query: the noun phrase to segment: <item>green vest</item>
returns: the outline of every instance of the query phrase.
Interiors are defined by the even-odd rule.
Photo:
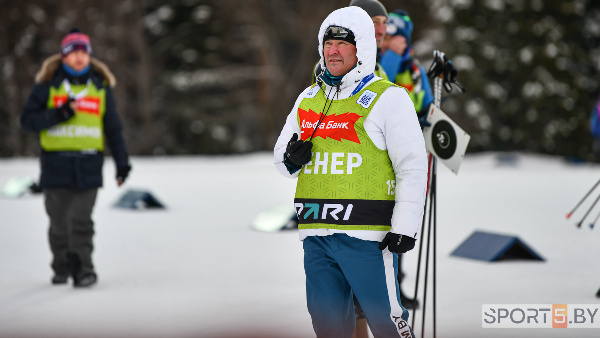
[[[303,141],[309,139],[316,127],[316,131],[311,140],[313,144],[311,161],[302,167],[298,179],[295,197],[295,205],[299,220],[299,229],[330,228],[348,230],[371,230],[388,231],[391,227],[391,218],[395,201],[395,174],[387,152],[377,148],[366,133],[363,124],[382,93],[393,84],[385,80],[378,80],[347,99],[334,101],[323,121],[318,122],[326,102],[325,94],[316,85],[300,103],[297,115]]]
[[[77,108],[73,117],[66,121],[53,126],[40,132],[40,141],[42,149],[46,151],[85,151],[89,150],[102,151],[104,150],[103,118],[106,110],[105,103],[106,92],[105,88],[99,89],[90,81],[89,84],[75,85],[71,85],[72,94],[77,94],[87,88],[88,92],[84,97],[77,99]],[[68,99],[68,94],[63,84],[56,88],[51,85],[47,107],[50,109],[62,106]]]
[[[395,84],[405,88],[409,95],[411,100],[414,104],[416,112],[420,112],[423,107],[423,102],[425,94],[422,88],[421,81],[421,72],[418,66],[413,65],[413,71],[406,69],[403,73],[398,73],[394,81]]]

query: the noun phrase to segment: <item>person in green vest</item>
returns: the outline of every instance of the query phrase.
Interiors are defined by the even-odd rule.
[[[74,287],[89,287],[97,282],[97,276],[92,260],[94,223],[91,217],[98,190],[103,184],[102,170],[104,147],[108,144],[116,166],[116,183],[120,187],[128,177],[131,167],[122,132],[122,124],[116,109],[112,88],[116,83],[115,77],[105,64],[91,57],[92,50],[89,36],[74,28],[62,41],[60,54],[54,55],[45,60],[35,79],[35,84],[21,113],[21,124],[25,130],[38,134],[41,148],[41,175],[39,185],[44,195],[45,208],[50,220],[48,236],[53,258],[51,265],[53,271],[52,284],[66,284],[71,276]]]
[[[427,176],[427,159],[424,141],[412,101],[404,89],[374,75],[377,51],[373,24],[368,13],[358,7],[353,6],[335,10],[323,22],[318,34],[320,63],[326,70],[320,82],[307,88],[300,94],[288,116],[274,148],[274,165],[284,177],[298,178],[294,203],[299,222],[299,238],[303,242],[307,305],[317,337],[350,337],[355,329],[354,295],[362,307],[374,337],[413,337],[408,321],[408,311],[402,306],[396,278],[398,254],[413,250],[423,214]]]
[[[381,64],[388,75],[390,80],[396,84],[405,88],[408,92],[415,106],[415,109],[420,119],[420,123],[424,126],[426,116],[430,106],[434,100],[431,87],[427,73],[415,57],[411,42],[411,37],[414,25],[408,14],[402,10],[397,10],[392,13],[388,13],[388,20],[386,36],[383,41],[382,48]]]

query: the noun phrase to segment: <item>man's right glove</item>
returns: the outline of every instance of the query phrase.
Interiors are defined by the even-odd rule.
[[[298,134],[294,133],[287,145],[283,158],[284,163],[289,173],[292,174],[299,170],[305,164],[309,162],[312,156],[312,142],[308,141],[305,142],[301,140],[298,140]]]
[[[66,121],[76,114],[75,113],[75,112],[72,108],[70,103],[75,102],[73,98],[69,98],[67,102],[66,102],[61,106],[56,109],[56,116],[59,121],[62,122]]]
[[[416,240],[411,237],[390,232],[388,232],[382,241],[379,245],[379,249],[383,250],[388,246],[389,251],[400,254],[400,253],[404,253],[413,249],[415,245]]]

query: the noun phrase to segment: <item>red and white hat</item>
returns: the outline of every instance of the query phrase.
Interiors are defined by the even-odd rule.
[[[83,50],[91,55],[92,50],[89,36],[83,33],[77,28],[73,28],[63,39],[61,43],[61,53],[63,57],[76,50]]]

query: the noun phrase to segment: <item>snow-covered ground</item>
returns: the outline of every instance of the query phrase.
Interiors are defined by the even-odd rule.
[[[100,282],[89,290],[50,285],[50,254],[46,238],[47,220],[41,195],[26,195],[17,199],[0,198],[0,337],[302,337],[315,337],[305,303],[303,253],[296,231],[265,233],[252,230],[249,225],[259,212],[273,205],[292,202],[295,181],[283,178],[274,169],[270,153],[261,153],[243,156],[213,156],[134,158],[131,177],[122,189],[116,188],[112,161],[105,163],[105,187],[100,191],[94,214],[96,230],[94,259]],[[482,304],[598,304],[595,294],[600,286],[600,232],[585,228],[575,229],[574,220],[566,221],[564,216],[600,177],[600,166],[588,164],[572,165],[558,158],[533,155],[515,155],[507,161],[498,161],[498,154],[468,154],[457,176],[441,165],[438,171],[438,206],[437,337],[600,337],[599,329],[482,329]],[[544,258],[545,262],[525,261],[485,262],[449,256],[475,230],[518,236]],[[123,210],[111,206],[128,189],[149,190],[167,206],[167,210]],[[38,159],[0,159],[0,189],[13,177],[38,177]],[[412,250],[404,259],[406,278],[403,288],[409,295],[413,292],[418,250]],[[432,316],[427,314],[425,337],[432,337]],[[589,203],[572,217],[578,221]],[[420,336],[420,310],[415,331]]]

